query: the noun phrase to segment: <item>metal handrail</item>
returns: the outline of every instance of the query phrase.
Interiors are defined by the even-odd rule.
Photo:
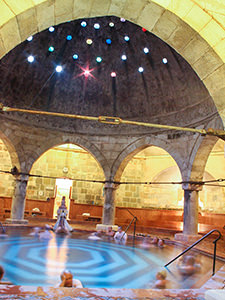
[[[214,232],[218,232],[219,234],[219,236],[213,241],[214,245],[214,249],[213,262],[213,271],[212,275],[216,274],[215,273],[215,267],[216,251],[216,245],[217,241],[221,238],[221,234],[219,230],[215,229],[212,230],[205,235],[200,239],[198,240],[186,249],[181,253],[178,255],[168,263],[165,265],[163,266],[166,267],[178,258],[184,254],[192,248],[203,240]]]
[[[126,229],[125,230],[123,235],[120,240],[122,240],[124,236],[130,227],[133,222],[134,222],[134,226],[133,237],[133,243],[135,240],[136,224],[137,220],[138,220],[136,216],[134,216],[127,208],[127,210],[133,217],[133,218],[130,222]]]
[[[136,226],[137,217],[133,217],[133,219],[132,219],[127,227],[124,232],[123,236],[121,237],[121,241],[122,240],[124,236],[130,227],[133,222],[134,222],[134,226],[133,237],[133,242],[135,240],[135,236]]]
[[[1,230],[2,228],[2,233],[5,233],[6,231],[1,222],[0,221]]]

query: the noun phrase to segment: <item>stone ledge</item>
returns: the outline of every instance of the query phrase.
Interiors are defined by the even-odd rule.
[[[225,290],[209,290],[211,291],[206,291],[205,296],[205,300],[224,300],[225,298]]]
[[[29,221],[24,219],[18,220],[20,219],[13,219],[9,218],[5,220],[5,223],[14,224],[27,224],[28,222]]]
[[[76,299],[88,299],[97,300],[102,299],[107,300],[118,299],[122,300],[123,299],[131,300],[144,299],[152,300],[163,299],[171,300],[176,299],[183,300],[187,299],[198,300],[205,300],[204,293],[205,295],[205,290],[199,289],[182,290],[176,289],[167,289],[163,290],[155,289],[123,289],[91,288],[61,288],[27,286],[1,285],[0,294],[2,300],[2,295],[9,295],[9,298],[5,299],[23,299],[23,295],[25,299],[29,299],[27,295],[31,300],[33,295],[36,299],[40,299],[44,300],[51,299],[61,299],[65,297],[69,300]],[[12,295],[20,296],[20,297],[15,297],[11,298]]]
[[[97,232],[99,230],[103,231],[107,231],[109,227],[112,227],[112,230],[117,231],[118,229],[118,225],[111,225],[97,224],[96,227]]]
[[[197,235],[189,235],[181,233],[176,233],[174,237],[176,241],[187,242],[193,243],[195,242],[203,236]]]

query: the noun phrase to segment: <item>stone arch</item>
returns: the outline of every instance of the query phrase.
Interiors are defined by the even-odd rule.
[[[115,161],[112,167],[111,176],[111,180],[119,181],[124,170],[131,158],[137,154],[139,152],[150,146],[155,146],[159,147],[163,149],[169,153],[176,163],[182,175],[182,160],[179,156],[172,144],[169,145],[164,139],[160,138],[149,137],[145,137],[135,141],[135,142],[129,145],[123,150]]]
[[[172,173],[175,169],[175,166],[171,166],[173,167],[169,167],[161,171],[157,174],[156,175],[153,179],[152,181],[154,182],[155,181],[157,182],[158,181],[160,180],[158,179],[164,176],[168,173],[171,173],[172,170]],[[163,181],[165,181],[164,178]]]
[[[63,135],[65,136],[59,136],[59,137],[46,140],[46,143],[39,147],[40,148],[35,148],[35,151],[31,152],[31,151],[26,152],[26,158],[24,162],[27,162],[27,169],[31,169],[34,162],[41,156],[50,149],[57,145],[68,144],[75,144],[83,148],[89,152],[95,159],[102,170],[103,170],[105,177],[108,172],[109,167],[106,159],[99,149],[92,143],[86,139],[78,136],[69,136]],[[27,161],[28,157],[30,159]]]
[[[220,138],[210,136],[206,136],[208,137],[201,138],[200,146],[198,143],[198,146],[196,144],[197,151],[193,149],[192,155],[191,153],[189,164],[190,168],[187,168],[187,175],[186,173],[187,178],[185,179],[192,181],[201,181],[203,178],[204,173],[206,164],[207,161],[211,151],[214,146],[218,140]]]
[[[16,150],[11,140],[1,131],[0,132],[0,139],[2,140],[6,147],[9,153],[11,161],[12,166],[15,167],[13,166],[17,167],[18,170],[21,170],[21,166],[17,151]]]
[[[165,184],[165,182],[169,183],[172,181],[181,183],[181,173],[179,168],[172,156],[161,147],[157,147],[152,144],[145,147],[133,157],[131,157],[129,162],[125,167],[121,168],[123,172],[120,179],[121,183],[116,193],[116,205],[120,207],[150,208],[163,209],[170,207],[175,209],[179,207],[178,203],[182,197],[183,193],[181,184]],[[169,173],[171,169],[175,169],[174,174]],[[152,184],[140,184],[146,182],[151,182]],[[124,185],[123,182],[129,183]],[[165,173],[167,177],[163,177]]]
[[[224,38],[224,29],[219,19],[211,14],[197,2],[194,3],[190,0],[185,4],[185,8],[181,5],[181,1],[164,2],[157,0],[137,0],[123,1],[119,2],[115,0],[95,0],[87,2],[82,1],[44,0],[35,5],[31,2],[24,1],[20,1],[20,5],[7,1],[1,3],[1,11],[3,11],[3,15],[0,32],[0,57],[4,56],[9,51],[28,37],[49,27],[49,26],[80,18],[109,15],[114,15],[119,17],[123,17],[145,28],[159,37],[164,41],[170,45],[188,61],[208,90],[213,99],[224,124],[225,124],[225,105],[224,101],[225,89],[225,81],[220,79],[223,78],[225,73],[223,40]],[[190,17],[197,14],[198,18]]]
[[[225,190],[224,186],[224,182],[215,182],[220,178],[224,178],[224,176],[222,175],[218,176],[218,166],[218,160],[217,160],[221,154],[220,155],[216,155],[212,157],[211,158],[214,166],[213,167],[211,162],[210,166],[211,165],[210,169],[206,167],[209,161],[208,159],[205,168],[203,177],[203,181],[215,181],[204,185],[202,189],[199,193],[199,204],[201,207],[202,211],[207,211],[213,213],[224,214],[225,211],[224,206]],[[225,158],[221,158],[223,159],[219,161],[223,163],[219,166],[220,170],[219,173],[224,175],[224,170],[225,168],[223,162]],[[211,155],[210,153],[209,158],[209,160]],[[212,151],[214,150],[213,148]]]

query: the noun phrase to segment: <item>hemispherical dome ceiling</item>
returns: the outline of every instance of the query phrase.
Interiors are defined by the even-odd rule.
[[[174,50],[164,42],[144,29],[130,22],[114,17],[100,17],[64,23],[46,30],[25,41],[10,52],[1,60],[0,69],[1,80],[0,87],[1,102],[6,106],[90,116],[118,116],[124,119],[181,126],[207,126],[208,122],[217,115],[217,110],[208,92],[189,64]],[[9,113],[6,117],[39,126],[79,132],[84,132],[99,129],[103,132],[115,132],[112,125],[95,124],[91,122],[50,117],[37,116],[15,113]],[[139,132],[140,128],[130,127],[129,132]],[[154,131],[154,129],[142,129],[142,131]],[[118,131],[125,130],[122,126]]]

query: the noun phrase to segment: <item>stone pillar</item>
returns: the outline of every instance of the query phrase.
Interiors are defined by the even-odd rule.
[[[183,223],[183,233],[181,234],[176,234],[175,237],[176,240],[190,241],[198,239],[198,205],[199,207],[198,200],[198,192],[202,189],[202,185],[198,185],[191,184],[183,186],[184,192],[184,202]]]
[[[103,225],[114,225],[115,211],[115,193],[118,186],[112,183],[106,183],[104,189],[104,195],[105,201],[104,199],[103,216]]]
[[[28,176],[26,175],[20,175],[15,178],[15,188],[14,195],[12,199],[11,216],[11,218],[6,220],[9,223],[19,224],[23,224],[29,222],[26,220],[24,220],[24,214],[26,195],[26,189],[28,180]]]
[[[104,198],[105,198],[104,202],[103,211],[103,219],[102,224],[97,224],[96,226],[96,230],[107,230],[108,227],[112,227],[114,229],[112,230],[117,230],[118,226],[114,225],[115,211],[115,193],[118,186],[112,183],[106,183],[104,187]]]

